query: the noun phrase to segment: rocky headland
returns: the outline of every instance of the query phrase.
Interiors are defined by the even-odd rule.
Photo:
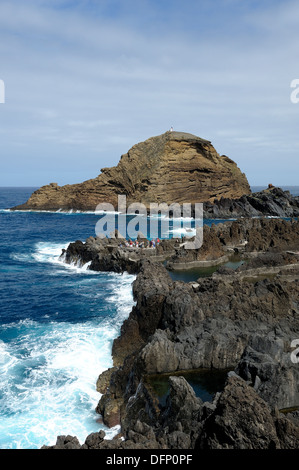
[[[59,436],[53,448],[118,449],[294,449],[299,447],[299,364],[293,354],[292,341],[299,337],[299,221],[275,219],[247,218],[204,227],[204,244],[199,250],[186,250],[182,239],[163,240],[155,249],[148,248],[138,249],[120,247],[118,238],[104,239],[90,238],[84,243],[76,241],[61,255],[66,263],[89,263],[89,269],[120,272],[126,271],[137,274],[132,288],[135,304],[129,316],[123,323],[119,337],[115,339],[112,347],[113,367],[101,374],[97,382],[97,389],[101,395],[97,408],[105,424],[110,427],[120,423],[122,433],[111,440],[107,440],[103,431],[87,436],[86,441],[80,444],[75,436]],[[186,371],[229,371],[224,385],[211,401],[202,401],[184,377]],[[209,265],[219,266],[212,275],[198,278],[195,282],[173,281],[168,273],[170,269]],[[169,376],[169,389],[166,401],[162,406],[153,387],[151,377]],[[237,269],[228,268],[224,262],[237,253],[243,261]]]
[[[77,184],[60,186],[56,183],[52,183],[41,188],[34,192],[24,204],[14,207],[13,210],[47,210],[52,211],[65,210],[95,211],[98,204],[103,203],[110,203],[117,211],[118,197],[119,193],[126,196],[128,204],[135,202],[143,203],[148,209],[150,203],[191,203],[209,201],[213,203],[214,199],[236,199],[251,193],[247,178],[240,170],[234,161],[226,156],[218,154],[211,142],[191,134],[182,132],[167,132],[161,135],[153,137],[135,145],[126,153],[122,155],[117,166],[109,168],[103,168],[96,178]]]
[[[113,366],[99,376],[96,386],[101,396],[97,408],[103,422],[108,428],[120,424],[120,434],[111,440],[106,439],[103,431],[89,435],[83,444],[74,436],[58,436],[56,444],[49,448],[117,449],[294,449],[299,447],[299,362],[291,342],[299,338],[299,221],[299,198],[270,184],[264,191],[252,193],[246,177],[231,159],[217,153],[210,141],[184,132],[168,132],[135,145],[121,158],[117,166],[103,169],[98,177],[79,184],[62,186],[52,183],[35,191],[27,201],[11,210],[95,211],[99,203],[109,203],[118,210],[118,195],[125,195],[127,206],[134,202],[143,203],[149,212],[151,203],[190,203],[194,214],[196,203],[203,203],[203,219],[236,219],[203,226],[203,245],[197,249],[186,249],[186,238],[162,239],[153,249],[141,233],[138,246],[126,246],[119,233],[110,234],[110,238],[90,237],[84,242],[79,240],[70,244],[60,257],[65,263],[83,265],[94,271],[128,272],[137,275],[133,285],[134,305],[112,347]],[[227,378],[212,399],[203,402],[188,381],[186,373],[198,373],[222,371]],[[190,269],[204,269],[213,267],[212,271],[190,282],[176,281],[169,274]],[[153,378],[168,378],[166,401],[162,403],[153,384]],[[228,263],[236,256],[241,260],[233,269]]]

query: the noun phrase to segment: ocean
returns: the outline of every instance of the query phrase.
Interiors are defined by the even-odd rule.
[[[0,316],[0,449],[32,449],[55,443],[57,435],[64,434],[76,435],[82,445],[89,433],[105,429],[108,438],[116,433],[118,429],[108,429],[98,422],[99,416],[95,411],[100,395],[95,388],[98,375],[112,365],[111,351],[112,341],[119,333],[121,325],[131,310],[133,302],[131,285],[135,277],[127,274],[97,273],[64,264],[58,260],[61,252],[69,243],[78,239],[84,240],[94,233],[98,216],[87,214],[71,214],[8,212],[3,209],[25,201],[35,188],[0,188],[0,197]]]
[[[44,445],[53,445],[58,435],[65,434],[76,435],[82,445],[88,434],[104,429],[108,438],[118,433],[118,427],[109,429],[99,422],[99,416],[94,410],[101,396],[96,390],[96,382],[98,375],[112,365],[111,350],[113,339],[118,336],[122,323],[133,307],[132,286],[135,275],[93,272],[83,267],[65,265],[59,258],[62,251],[71,242],[94,236],[99,215],[83,213],[11,212],[6,209],[23,203],[36,188],[0,188],[0,393],[0,449],[36,449]],[[299,187],[293,187],[289,190],[295,195],[299,195]]]

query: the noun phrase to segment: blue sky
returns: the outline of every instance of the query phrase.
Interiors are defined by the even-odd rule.
[[[290,82],[299,76],[298,61],[299,39],[299,3],[295,1],[266,0],[262,2],[254,0],[172,0],[80,0],[74,1],[52,0],[0,0],[0,78],[5,82],[5,103],[0,105],[0,149],[1,163],[0,186],[40,186],[52,182],[71,184],[97,176],[103,167],[116,165],[121,155],[136,143],[164,132],[173,126],[175,130],[190,132],[211,141],[218,152],[235,160],[251,184],[299,185],[299,105],[290,101]]]

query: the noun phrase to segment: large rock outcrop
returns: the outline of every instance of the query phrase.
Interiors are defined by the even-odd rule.
[[[97,409],[106,425],[110,427],[120,424],[122,439],[105,440],[102,432],[90,435],[82,447],[73,436],[61,436],[52,448],[147,449],[252,449],[297,449],[299,444],[299,398],[299,375],[298,362],[294,361],[292,341],[299,336],[299,304],[298,221],[283,221],[271,219],[244,219],[212,227],[207,241],[213,245],[218,236],[221,246],[235,249],[241,240],[246,240],[245,250],[246,262],[234,271],[222,267],[211,276],[190,283],[172,280],[161,262],[145,258],[139,260],[138,273],[133,285],[135,304],[129,316],[123,323],[119,337],[114,340],[112,349],[113,367],[101,374],[97,382],[97,390],[102,394]],[[230,371],[223,389],[216,394],[212,402],[202,402],[182,375],[187,371],[195,372],[201,369]],[[94,260],[98,249],[105,254],[105,246],[97,246],[97,239],[91,239],[85,245],[77,243],[64,253],[66,260]],[[169,391],[165,403],[160,403],[150,379],[160,374],[169,375]],[[109,254],[98,257],[98,269],[110,264],[109,258],[115,260],[114,269],[123,267],[123,261],[116,262],[114,250]],[[204,247],[202,256],[206,257],[209,250]]]
[[[118,416],[123,425],[126,420],[126,406],[145,376],[206,368],[227,369],[236,370],[270,406],[282,408],[297,406],[299,397],[297,387],[299,376],[298,365],[291,362],[291,340],[298,336],[298,283],[296,274],[277,276],[273,279],[264,279],[256,282],[232,275],[219,275],[199,280],[196,284],[171,281],[166,274],[165,268],[148,261],[143,263],[133,287],[136,303],[129,317],[123,324],[120,337],[114,341],[112,353],[115,367],[111,371],[110,383],[99,403],[98,410],[107,425]]]
[[[126,195],[127,203],[140,202],[149,207],[150,202],[165,203],[190,203],[212,201],[216,198],[238,198],[251,192],[246,176],[242,173],[234,161],[225,156],[220,156],[209,141],[203,139],[188,133],[178,132],[167,132],[159,136],[153,137],[132,147],[126,154],[122,155],[117,167],[103,168],[100,175],[93,179],[78,184],[59,186],[55,183],[44,186],[33,193],[27,202],[12,209],[35,210],[68,210],[72,209],[85,211],[89,210],[94,211],[99,203],[110,203],[117,209],[118,194]]]
[[[299,196],[294,196],[288,191],[284,191],[280,188],[269,184],[268,188],[258,192],[241,196],[240,198],[232,199],[233,198],[222,197],[213,201],[208,201],[204,203],[204,218],[228,218],[251,217],[269,216],[276,217],[299,217]]]

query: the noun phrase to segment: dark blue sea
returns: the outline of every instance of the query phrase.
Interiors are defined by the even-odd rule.
[[[13,212],[6,209],[26,201],[36,188],[0,188],[0,416],[0,449],[32,449],[54,444],[58,435],[65,434],[76,435],[82,444],[88,434],[104,429],[110,438],[117,432],[118,428],[108,429],[98,422],[99,415],[94,411],[100,397],[95,387],[98,375],[112,365],[111,348],[113,340],[119,333],[121,325],[131,310],[133,302],[131,285],[135,277],[127,274],[103,273],[93,272],[83,267],[65,265],[59,258],[62,250],[75,240],[83,240],[94,235],[99,216],[85,213]],[[290,189],[293,194],[299,195],[299,187]]]
[[[57,434],[76,434],[82,444],[88,434],[104,428],[111,437],[117,429],[108,430],[97,422],[99,415],[94,411],[100,396],[95,387],[98,375],[107,368],[112,366],[111,351],[112,340],[119,334],[120,326],[131,310],[133,304],[131,284],[135,277],[127,274],[97,273],[81,268],[68,266],[59,261],[61,250],[77,239],[84,240],[95,233],[95,225],[98,219],[95,215],[19,212],[10,212],[2,210],[25,201],[35,188],[0,188],[0,287],[0,449],[12,448],[29,449],[55,443]]]

